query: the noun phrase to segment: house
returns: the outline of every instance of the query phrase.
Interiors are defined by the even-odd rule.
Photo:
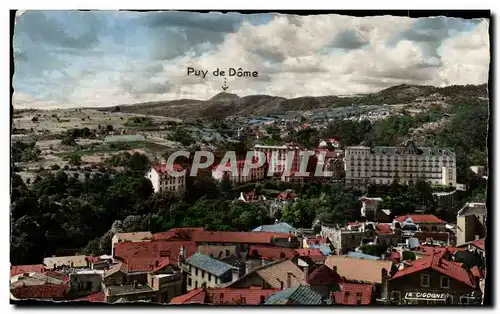
[[[304,272],[305,273],[306,281],[310,288],[319,294],[325,299],[331,299],[333,293],[339,290],[339,285],[343,278],[334,270],[324,265],[321,265],[314,268],[313,267],[311,272],[308,266]]]
[[[382,295],[385,282],[392,269],[393,265],[392,261],[388,260],[378,260],[360,259],[344,256],[335,255],[335,256],[328,256],[324,264],[336,272],[343,278],[343,282],[363,283],[374,284],[374,289],[373,291],[375,299],[376,298]]]
[[[323,264],[326,258],[326,257],[319,249],[315,248],[304,248],[302,249],[295,249],[295,250],[299,255],[299,260],[303,262],[308,262],[306,263],[310,265],[313,264]],[[301,265],[300,261],[298,265]]]
[[[263,289],[259,287],[254,287],[247,289],[217,288],[202,287],[197,289],[192,290],[185,294],[172,299],[169,304],[174,305],[199,304],[228,305],[256,305],[263,304],[269,295],[280,290],[276,289]]]
[[[473,275],[471,271],[466,269],[459,263],[448,260],[445,257],[446,250],[433,250],[432,248],[425,253],[423,258],[401,264],[399,268],[386,282],[386,286],[383,297],[388,303],[405,304],[476,304],[481,301],[481,294],[479,284],[479,277]]]
[[[263,265],[254,269],[250,272],[246,274],[238,280],[230,284],[229,287],[234,288],[249,288],[255,286],[261,287],[265,289],[271,288],[280,289],[282,290],[291,287],[297,286],[302,284],[306,284],[304,272],[290,260],[280,260]]]
[[[80,255],[76,256],[70,256],[50,257],[44,258],[44,264],[46,269],[50,269],[54,270],[60,267],[79,268],[89,267],[89,263],[87,260],[85,255]]]
[[[286,222],[276,222],[275,224],[271,225],[263,225],[256,228],[251,231],[255,232],[270,232],[283,233],[296,234],[297,230]]]
[[[153,241],[167,241],[171,242],[180,241],[191,241],[193,233],[197,232],[201,232],[204,231],[204,228],[173,228],[165,232],[161,232],[153,234]]]
[[[86,270],[79,270],[69,273],[69,283],[71,287],[70,294],[71,292],[72,297],[79,297],[90,294],[100,292],[102,288],[103,277],[104,271],[100,270],[84,269]]]
[[[270,245],[284,247],[298,248],[301,244],[295,235],[287,233],[267,232],[240,232],[206,231],[193,233],[192,241],[193,241],[198,245],[221,246],[228,245],[236,245],[239,252],[246,252],[251,245]]]
[[[103,288],[107,302],[113,303],[119,300],[126,302],[145,300],[146,301],[161,303],[168,303],[171,298],[182,294],[183,286],[183,277],[180,268],[176,262],[167,257],[160,260],[152,261],[146,258],[139,258],[135,260],[130,260],[125,264],[118,264],[109,271],[104,273],[104,283]]]
[[[457,213],[457,228],[456,232],[457,240],[457,245],[459,246],[471,241],[486,237],[486,223],[487,209],[485,203],[468,203]]]
[[[152,240],[153,240],[153,235],[148,231],[149,232],[144,232],[122,233],[116,233],[112,238],[112,256],[115,256],[115,246],[117,243],[126,242],[148,242]]]
[[[212,176],[215,180],[220,181],[225,179],[229,181],[234,184],[241,184],[258,181],[265,179],[267,173],[266,166],[260,166],[254,169],[254,165],[258,163],[257,159],[249,161],[245,160],[237,160],[236,165],[232,166],[230,160],[224,165],[216,165],[212,167]],[[230,171],[235,170],[236,172]]]
[[[336,148],[340,147],[340,144],[338,140],[334,138],[327,138],[329,139],[324,139],[320,140],[320,141],[318,145],[319,148],[326,148],[331,146],[332,147]]]
[[[334,298],[336,304],[349,305],[367,305],[374,304],[375,302],[373,290],[374,290],[374,285],[370,284],[356,283],[339,283],[339,290],[335,293]]]
[[[240,197],[237,199],[245,203],[253,203],[257,202],[261,200],[266,200],[266,197],[261,195],[258,195],[254,192],[256,191],[252,191],[247,193],[241,192],[240,193]]]
[[[401,229],[405,229],[402,227],[406,224],[412,224],[417,226],[419,231],[430,232],[446,232],[446,222],[439,218],[434,215],[426,214],[413,214],[411,215],[399,216],[395,217],[394,222],[395,224],[398,223],[401,225]]]
[[[382,284],[384,280],[382,274],[383,272],[390,273],[392,268],[392,261],[379,260],[361,259],[344,256],[337,255],[333,256],[328,256],[325,262],[325,265],[334,270],[348,281],[355,281],[376,284]]]
[[[239,278],[239,269],[235,268],[231,265],[210,257],[206,255],[198,253],[196,253],[185,261],[184,269],[187,275],[187,290],[196,289],[204,285],[207,287],[223,287]]]
[[[265,304],[268,305],[327,305],[332,304],[332,300],[328,298],[323,298],[320,294],[316,292],[306,285],[301,285],[293,287],[280,291],[276,292],[272,294],[266,299]]]
[[[439,207],[445,210],[451,209],[455,204],[457,198],[457,194],[456,190],[452,190],[454,191],[444,192],[436,192],[432,193],[435,198],[437,202],[438,207]]]
[[[276,198],[276,203],[282,204],[284,205],[288,205],[296,201],[297,199],[296,195],[295,194],[292,190],[286,190],[286,191],[279,193]]]
[[[185,172],[182,166],[178,164],[168,165],[164,163],[162,164],[156,164],[152,165],[151,169],[146,173],[146,178],[150,180],[152,184],[155,193],[164,192],[169,192],[178,195],[184,192],[186,188],[187,169]]]

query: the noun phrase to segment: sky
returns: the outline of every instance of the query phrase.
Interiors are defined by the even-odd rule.
[[[443,86],[457,84],[487,84],[490,58],[488,20],[471,20],[441,17],[416,19],[390,16],[356,17],[329,14],[305,16],[276,14],[204,13],[187,12],[69,11],[26,11],[16,18],[13,41],[14,55],[13,100],[15,108],[39,108],[102,107],[152,101],[182,99],[208,99],[221,92],[224,78],[212,76],[212,72],[218,68],[227,72],[229,68],[258,71],[258,77],[226,77],[229,92],[243,96],[257,94],[264,94],[289,98],[304,96],[345,95],[374,92],[399,84],[410,84]],[[189,67],[210,72],[205,78],[186,74]]]

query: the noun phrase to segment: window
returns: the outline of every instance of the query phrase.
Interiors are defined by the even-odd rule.
[[[467,297],[461,297],[460,300],[460,304],[466,304],[470,303],[467,301],[469,301]]]
[[[430,286],[429,279],[429,275],[422,275],[421,278],[421,286],[424,287],[428,287]]]
[[[199,269],[195,268],[195,276],[198,276],[198,270]]]
[[[444,276],[441,276],[441,288],[449,288],[449,278]]]
[[[400,301],[401,297],[401,292],[399,291],[392,291],[391,294],[391,299],[393,300]]]
[[[205,272],[203,269],[201,272],[201,277],[204,278],[205,276]]]
[[[195,289],[199,288],[198,287],[198,283],[199,282],[195,281]]]
[[[209,272],[208,277],[208,281],[212,280],[211,279],[211,274]]]
[[[188,278],[188,285],[191,286],[192,284],[192,279],[190,278]]]
[[[229,256],[230,254],[230,250],[226,250],[226,256]]]

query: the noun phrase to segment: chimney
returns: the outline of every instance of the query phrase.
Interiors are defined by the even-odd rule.
[[[178,265],[180,268],[185,261],[185,250],[184,246],[181,246],[179,253],[178,264]]]
[[[239,268],[233,268],[232,271],[232,282],[234,282],[238,280],[239,278],[240,273],[239,272]]]
[[[292,284],[291,283],[292,275],[294,275],[290,272],[288,272],[287,275],[287,288],[290,288]]]
[[[248,259],[245,263],[245,274],[247,274],[252,271],[252,266],[250,261]]]
[[[309,266],[305,266],[304,269],[304,278],[306,283],[308,283],[309,275]]]

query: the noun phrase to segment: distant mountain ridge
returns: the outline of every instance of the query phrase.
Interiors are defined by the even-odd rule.
[[[184,99],[169,101],[160,101],[119,106],[122,112],[167,116],[179,118],[224,118],[232,115],[243,116],[254,116],[283,113],[289,111],[310,110],[331,107],[340,107],[353,105],[362,105],[402,104],[416,101],[420,97],[427,97],[437,94],[444,97],[469,98],[488,97],[487,85],[458,85],[443,87],[412,85],[403,84],[391,87],[378,92],[359,96],[345,97],[333,96],[321,96],[317,97],[307,96],[289,99],[281,97],[266,95],[253,95],[241,97],[235,94],[224,92],[219,93],[207,100]],[[116,108],[115,107],[101,108],[104,110]]]

